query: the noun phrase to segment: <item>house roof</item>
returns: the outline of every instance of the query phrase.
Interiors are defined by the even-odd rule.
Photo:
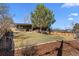
[[[16,23],[16,25],[20,25],[27,26],[31,26],[33,24],[28,24],[20,23]]]

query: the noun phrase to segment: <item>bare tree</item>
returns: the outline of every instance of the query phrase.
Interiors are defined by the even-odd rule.
[[[0,36],[2,36],[6,31],[10,30],[11,25],[13,24],[13,20],[12,19],[9,15],[9,7],[5,4],[0,4]]]

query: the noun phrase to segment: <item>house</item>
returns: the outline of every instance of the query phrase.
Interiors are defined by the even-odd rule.
[[[19,24],[15,24],[16,28],[20,30],[21,31],[30,31],[32,27],[32,24],[27,24],[17,23]]]

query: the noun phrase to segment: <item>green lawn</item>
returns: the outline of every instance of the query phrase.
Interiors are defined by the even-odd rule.
[[[65,38],[61,36],[55,35],[50,35],[42,34],[34,32],[18,32],[20,33],[15,33],[14,36],[15,48],[23,47],[28,45],[32,45],[42,43],[53,41],[64,40],[65,40]]]

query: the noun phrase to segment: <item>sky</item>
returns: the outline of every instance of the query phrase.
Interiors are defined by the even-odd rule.
[[[44,3],[44,5],[52,11],[53,11],[53,12],[55,16],[54,17],[56,21],[55,23],[51,25],[51,28],[56,29],[68,29],[73,27],[71,26],[75,23],[79,23],[79,4],[77,3]],[[15,23],[31,23],[30,19],[29,15],[30,17],[31,12],[33,12],[38,4],[39,3],[8,3],[10,4],[6,4],[10,7],[10,12],[13,16],[14,14],[13,19]],[[30,20],[27,20],[28,19]]]

